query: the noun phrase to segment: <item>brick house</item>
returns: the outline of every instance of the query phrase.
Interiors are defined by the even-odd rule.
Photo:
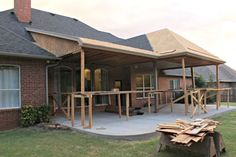
[[[219,66],[219,76],[220,86],[224,88],[232,88],[232,90],[230,92],[230,100],[231,102],[235,102],[236,100],[236,71],[230,67],[225,64],[223,64]],[[195,76],[202,76],[204,79],[208,84],[210,86],[214,86],[216,81],[215,79],[216,73],[215,67],[213,66],[205,66],[203,67],[196,67],[194,68],[195,74]],[[171,70],[164,70],[163,72],[166,77],[173,78],[172,80],[180,80],[176,82],[181,82],[182,80],[182,73],[181,69],[175,69]],[[186,68],[186,73],[187,79],[191,80],[191,73],[189,68]],[[227,100],[227,96],[225,92],[221,94],[221,100],[226,102]]]
[[[192,67],[212,65],[216,66],[218,71],[218,65],[224,63],[224,61],[168,29],[165,29],[124,40],[106,32],[99,31],[91,27],[76,19],[55,14],[31,8],[31,0],[14,0],[14,9],[0,12],[0,122],[0,130],[13,128],[18,125],[19,117],[19,112],[22,105],[39,105],[45,103],[55,106],[55,101],[61,109],[66,99],[65,93],[79,93],[83,94],[87,92],[97,91],[110,91],[117,90],[134,92],[127,95],[118,95],[122,98],[113,97],[111,98],[101,93],[92,99],[93,105],[93,110],[106,111],[116,109],[117,103],[123,105],[130,99],[130,107],[143,107],[147,102],[147,91],[152,90],[165,90],[171,88],[176,88],[177,83],[183,91],[187,93],[187,88],[192,86],[193,79],[186,79],[185,72],[186,67]],[[182,68],[183,72],[182,79],[179,83],[171,80],[175,80],[176,76],[170,77],[166,77],[162,70]],[[80,100],[76,100],[76,109],[80,110],[83,115],[89,102],[82,96]],[[159,100],[157,94],[151,97],[152,104],[158,104]],[[218,80],[218,74],[215,79]],[[191,78],[194,78],[192,73]]]

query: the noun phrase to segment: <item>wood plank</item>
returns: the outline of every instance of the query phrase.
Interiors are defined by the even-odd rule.
[[[197,127],[187,134],[195,135],[198,134],[201,130],[207,126],[209,125],[207,124],[202,125],[201,127]]]
[[[157,128],[156,131],[161,132],[167,133],[171,133],[178,134],[181,130],[182,129],[176,130],[178,129],[161,129]]]
[[[186,134],[180,134],[178,135],[170,141],[180,143],[184,144],[188,144],[194,137],[195,136],[191,136]]]

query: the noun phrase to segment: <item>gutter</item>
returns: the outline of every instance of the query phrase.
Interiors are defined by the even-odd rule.
[[[60,58],[52,56],[47,56],[35,55],[27,54],[23,53],[25,54],[21,53],[23,54],[19,53],[5,52],[0,51],[0,55],[3,56],[17,57],[28,58],[38,59],[53,60],[60,60]]]

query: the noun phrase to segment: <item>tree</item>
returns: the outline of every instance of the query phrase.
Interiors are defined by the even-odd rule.
[[[206,88],[207,86],[206,80],[204,79],[202,75],[201,75],[195,78],[195,84],[197,88]]]

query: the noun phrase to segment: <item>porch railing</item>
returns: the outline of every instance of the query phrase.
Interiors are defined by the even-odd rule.
[[[204,113],[208,113],[206,106],[206,100],[213,96],[217,95],[217,92],[227,92],[227,106],[229,106],[229,93],[232,88],[222,88],[218,89],[210,88],[200,88],[198,89],[191,89],[187,90],[186,94],[174,100],[173,95],[174,92],[183,92],[183,90],[162,90],[140,91],[100,91],[88,92],[80,93],[82,92],[65,93],[61,93],[67,97],[62,104],[63,106],[67,105],[67,107],[57,106],[58,102],[57,103],[55,98],[53,98],[54,113],[57,109],[61,109],[66,116],[69,123],[70,121],[73,128],[75,124],[75,100],[79,98],[84,98],[88,99],[88,125],[85,124],[85,120],[86,114],[85,109],[85,105],[81,105],[81,123],[84,128],[92,128],[93,124],[93,98],[96,96],[108,96],[109,105],[111,102],[111,96],[113,95],[117,96],[118,100],[118,109],[120,119],[122,116],[121,99],[121,95],[125,95],[126,99],[125,103],[126,113],[126,119],[129,120],[130,99],[130,95],[144,92],[148,94],[147,100],[148,104],[148,112],[151,113],[152,111],[151,109],[152,103],[151,101],[152,95],[157,95],[159,98],[161,106],[156,104],[156,112],[169,105],[172,113],[173,111],[173,105],[177,102],[185,98],[186,97],[190,97],[191,101],[190,105],[192,110],[191,117],[193,117],[198,109],[204,111]],[[163,96],[165,96],[165,104],[162,100]],[[209,95],[206,94],[212,92],[216,92],[216,93]],[[170,97],[170,101],[168,101],[168,92]],[[216,106],[217,110],[219,107],[217,104]]]

